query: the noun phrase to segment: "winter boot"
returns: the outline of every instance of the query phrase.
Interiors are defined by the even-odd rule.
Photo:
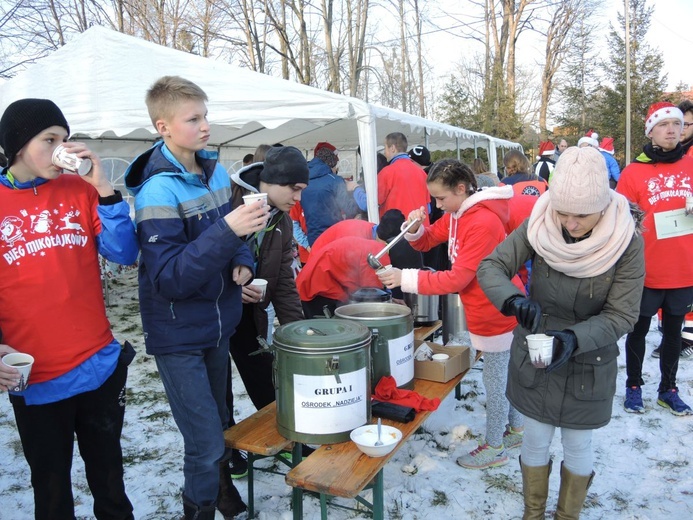
[[[522,475],[524,502],[525,510],[524,508],[523,520],[543,520],[545,517],[545,510],[549,487],[549,477],[552,467],[552,460],[550,459],[548,465],[535,467],[525,466],[522,462],[520,457],[520,463]]]
[[[589,476],[583,476],[575,475],[565,468],[563,462],[561,465],[561,481],[558,502],[555,519],[560,520],[578,520],[589,488],[595,475],[594,471]]]
[[[215,516],[215,506],[212,505],[208,506],[198,506],[184,496],[183,495],[184,517],[185,520],[214,520]]]
[[[237,515],[247,510],[247,506],[243,501],[238,491],[233,484],[227,462],[223,461],[219,463],[219,491],[216,508],[221,512],[225,520],[231,520]]]

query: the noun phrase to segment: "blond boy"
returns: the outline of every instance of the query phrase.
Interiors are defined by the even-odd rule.
[[[213,152],[204,151],[210,136],[206,105],[207,96],[197,85],[181,77],[167,76],[157,80],[147,92],[146,102],[152,122],[163,139],[133,161],[126,174],[126,186],[135,197],[136,221],[141,253],[139,272],[140,306],[147,353],[154,355],[175,420],[183,437],[185,451],[183,501],[186,519],[214,519],[215,507],[228,519],[247,509],[221,463],[225,454],[223,431],[227,427],[229,415],[225,399],[228,364],[228,342],[241,316],[241,287],[253,278],[253,258],[241,237],[262,230],[267,220],[267,209],[258,202],[251,206],[240,206],[231,212],[229,176]]]

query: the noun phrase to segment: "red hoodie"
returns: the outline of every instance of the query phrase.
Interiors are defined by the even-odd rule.
[[[423,294],[447,294],[457,291],[464,306],[469,331],[479,336],[496,336],[513,330],[517,324],[516,318],[503,316],[488,299],[477,282],[476,271],[482,259],[489,255],[506,236],[504,225],[509,219],[509,200],[513,195],[512,186],[485,189],[467,198],[456,214],[447,213],[432,225],[420,228],[411,244],[416,249],[425,251],[438,244],[448,241],[448,253],[452,266],[451,270],[434,272],[423,270],[403,270],[402,291]],[[514,276],[513,283],[524,292],[520,279]]]
[[[312,251],[308,262],[297,276],[296,283],[301,301],[312,301],[315,297],[320,296],[344,302],[348,301],[350,294],[358,289],[365,287],[383,287],[374,270],[367,262],[368,253],[376,254],[382,249],[383,244],[371,239],[348,236],[336,240],[318,250]],[[383,255],[379,261],[384,265],[390,264],[389,255]]]

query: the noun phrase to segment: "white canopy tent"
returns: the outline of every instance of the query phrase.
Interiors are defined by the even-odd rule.
[[[113,167],[112,178],[116,182],[128,161],[151,145],[158,138],[144,104],[145,90],[158,78],[165,75],[178,75],[194,81],[207,93],[211,136],[209,147],[218,149],[222,163],[227,164],[263,144],[281,143],[312,151],[317,142],[326,141],[343,150],[353,150],[360,144],[370,220],[378,221],[376,166],[376,149],[387,134],[396,131],[404,133],[411,145],[425,144],[430,150],[478,148],[487,149],[490,170],[497,171],[497,149],[522,148],[518,144],[367,103],[359,100],[243,69],[221,62],[168,48],[95,25],[52,54],[0,86],[0,110],[4,110],[12,101],[27,97],[51,98],[63,110],[70,125],[73,137],[94,139],[91,145],[100,156],[109,158]]]

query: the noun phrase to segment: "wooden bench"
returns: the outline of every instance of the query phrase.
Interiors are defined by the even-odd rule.
[[[384,516],[383,477],[383,468],[398,450],[429,416],[432,412],[424,411],[416,414],[415,419],[407,424],[384,419],[383,424],[394,426],[402,431],[402,439],[395,449],[385,457],[372,458],[362,453],[353,442],[347,442],[322,446],[286,474],[286,481],[291,487],[320,493],[322,518],[327,520],[327,496],[333,496],[355,499],[372,510],[374,520],[382,520]],[[425,380],[415,379],[414,391],[428,398],[438,397],[442,401],[459,383],[468,370],[446,383],[441,383]],[[373,500],[372,505],[359,495],[371,482],[373,489]],[[301,518],[294,515],[294,520]]]
[[[279,434],[276,425],[276,402],[273,402],[224,432],[226,447],[247,451],[248,473],[247,479],[248,485],[248,515],[251,519],[254,515],[254,481],[255,461],[269,457],[275,457],[279,462],[293,468],[301,459],[301,444],[292,442]],[[295,518],[302,518],[302,491],[295,488],[292,492],[292,502]],[[280,453],[291,450],[292,454],[290,462],[283,458]],[[272,470],[262,469],[261,471],[283,474]]]
[[[276,427],[276,402],[268,405],[225,431],[225,442],[227,447],[245,451],[248,455],[248,508],[249,518],[254,517],[254,470],[259,469],[254,466],[255,461],[268,457],[273,457],[292,468],[296,466],[301,460],[301,444],[292,442],[280,435]],[[414,339],[422,341],[432,337],[442,326],[442,322],[440,320],[429,326],[414,328]],[[292,505],[295,519],[302,519],[302,488],[293,486],[292,495]],[[292,450],[291,463],[278,455],[288,450]],[[462,375],[447,384],[452,388],[458,383]],[[382,472],[377,476],[380,480],[380,497],[382,500]],[[423,382],[415,384],[424,384],[433,382]],[[269,470],[263,470],[273,473],[279,473]],[[400,428],[401,423],[395,425]],[[432,383],[439,386],[441,383]],[[446,390],[445,396],[450,392]],[[322,496],[321,502],[325,500]]]

